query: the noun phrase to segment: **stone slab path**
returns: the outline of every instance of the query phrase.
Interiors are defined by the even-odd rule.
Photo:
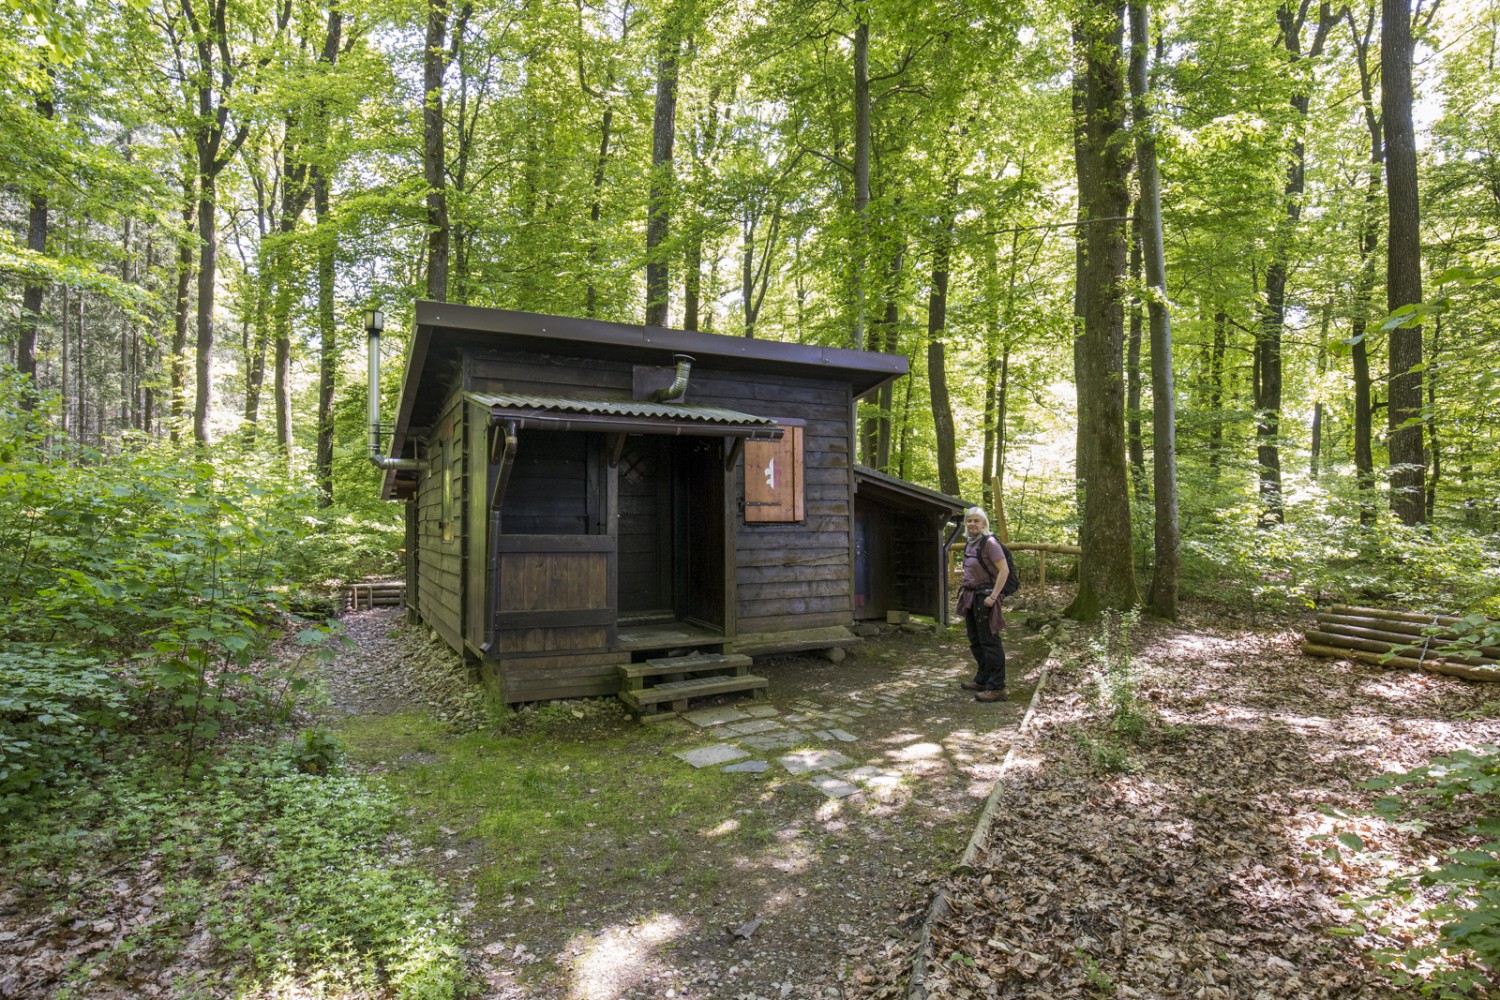
[[[845,696],[837,700],[798,698],[783,705],[760,703],[716,706],[683,713],[681,719],[698,729],[709,742],[673,755],[694,768],[718,767],[725,772],[758,775],[772,771],[805,778],[805,783],[833,800],[863,794],[879,798],[893,794],[904,775],[886,766],[883,747],[865,760],[860,720],[890,713],[929,710],[963,697],[955,690],[958,681],[950,667],[912,668],[900,677]]]

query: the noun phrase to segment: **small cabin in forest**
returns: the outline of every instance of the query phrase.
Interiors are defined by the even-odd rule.
[[[407,502],[407,607],[454,648],[473,660],[506,702],[620,693],[624,667],[672,654],[756,654],[840,646],[856,616],[877,606],[940,614],[943,580],[940,528],[958,502],[853,464],[855,400],[907,372],[906,357],[420,301],[389,449],[382,495]]]

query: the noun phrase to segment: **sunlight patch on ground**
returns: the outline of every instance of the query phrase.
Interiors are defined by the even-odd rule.
[[[724,820],[716,826],[707,830],[700,831],[701,835],[707,838],[715,838],[725,836],[738,830],[741,824],[739,820],[731,817]]]
[[[611,926],[594,936],[580,935],[571,940],[568,947],[579,955],[573,963],[574,974],[569,996],[574,1000],[604,1000],[618,996],[623,986],[640,984],[658,965],[652,958],[660,946],[684,934],[686,928],[680,919],[671,914],[660,914],[636,924]]]
[[[925,741],[910,744],[899,750],[888,752],[887,756],[900,761],[912,762],[913,761],[928,760],[943,755],[943,748],[940,744]]]

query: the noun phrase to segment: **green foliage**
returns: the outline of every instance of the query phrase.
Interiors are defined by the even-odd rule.
[[[314,775],[331,773],[342,763],[345,755],[345,744],[330,730],[322,725],[298,733],[287,746],[285,750],[286,759],[300,772]]]
[[[1131,633],[1139,621],[1139,608],[1124,613],[1108,612],[1097,633],[1089,642],[1093,665],[1090,671],[1088,692],[1091,704],[1105,713],[1104,732],[1097,738],[1080,732],[1079,743],[1098,769],[1111,773],[1131,773],[1140,766],[1131,755],[1130,747],[1142,744],[1150,737],[1156,714],[1139,696],[1140,677],[1131,652]]]
[[[1184,515],[1182,585],[1185,592],[1270,606],[1308,606],[1329,601],[1376,601],[1439,609],[1474,607],[1484,611],[1500,610],[1500,582],[1492,568],[1500,562],[1495,539],[1449,519],[1421,528],[1404,525],[1390,515],[1381,497],[1368,510],[1368,525],[1360,522],[1361,509],[1368,502],[1352,478],[1329,476],[1288,503],[1285,523],[1265,523],[1256,499],[1219,497],[1222,506]],[[1193,502],[1193,484],[1184,482],[1185,505]]]
[[[390,860],[397,815],[394,800],[380,787],[358,777],[309,775],[298,765],[311,745],[321,754],[332,744],[326,733],[286,751],[244,749],[221,760],[198,780],[184,783],[163,770],[166,761],[145,756],[128,761],[93,787],[78,789],[61,808],[16,831],[7,858],[32,889],[53,894],[74,892],[98,872],[132,872],[147,860],[165,895],[159,905],[171,917],[130,935],[115,949],[80,961],[75,978],[85,982],[91,967],[111,968],[143,950],[169,955],[204,928],[222,957],[241,970],[242,989],[280,980],[310,979],[335,987],[373,993],[388,987],[398,997],[446,1000],[459,994],[463,978],[455,918],[444,909],[438,888],[410,867]]]
[[[78,780],[98,764],[101,749],[127,717],[127,690],[102,662],[72,650],[16,643],[0,651],[0,811],[14,817],[30,805],[31,797],[43,789]]]
[[[1411,771],[1373,779],[1367,786],[1395,791],[1376,802],[1376,812],[1398,826],[1418,833],[1432,824],[1469,821],[1466,830],[1478,843],[1447,851],[1435,866],[1425,871],[1401,873],[1387,880],[1378,894],[1345,900],[1363,921],[1385,936],[1396,932],[1384,922],[1391,904],[1427,903],[1419,916],[1427,932],[1408,945],[1379,947],[1372,954],[1398,986],[1418,988],[1423,995],[1455,997],[1486,995],[1500,986],[1500,818],[1495,807],[1500,803],[1500,746],[1483,745],[1439,757]],[[1337,839],[1346,850],[1363,851],[1366,844],[1355,834],[1343,833]]]
[[[2,660],[12,693],[3,711],[1,796],[35,795],[93,753],[96,736],[128,715],[133,723],[174,743],[185,769],[198,768],[200,751],[235,721],[281,720],[308,691],[307,660],[332,654],[333,623],[308,624],[296,637],[305,655],[277,666],[261,662],[291,603],[302,603],[299,589],[288,585],[304,568],[303,544],[317,526],[302,514],[312,506],[310,495],[250,463],[241,471],[149,444],[109,457],[62,443],[46,449],[38,417],[17,408],[0,409],[0,436],[13,449],[0,475],[0,639],[11,652]],[[4,388],[20,389],[12,375]]]

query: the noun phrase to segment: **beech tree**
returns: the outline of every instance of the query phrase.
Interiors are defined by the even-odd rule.
[[[1080,291],[1083,301],[1082,328],[1076,352],[1079,426],[1078,477],[1082,499],[1079,527],[1081,554],[1078,593],[1066,611],[1071,617],[1089,621],[1106,609],[1127,609],[1138,602],[1131,545],[1130,512],[1124,440],[1123,323],[1123,280],[1126,272],[1129,153],[1121,140],[1124,126],[1123,8],[1108,0],[1083,4],[1076,26],[1075,74],[1082,79],[1077,108],[1080,271]]]

